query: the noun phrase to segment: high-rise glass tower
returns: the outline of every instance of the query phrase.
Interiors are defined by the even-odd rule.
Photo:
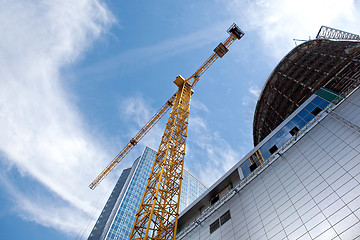
[[[128,239],[135,219],[135,215],[139,207],[153,163],[157,152],[147,146],[142,155],[135,160],[132,167],[124,170],[119,179],[96,223],[88,239],[90,240],[97,239],[106,239],[113,240]],[[183,177],[180,205],[180,212],[184,209],[193,201],[207,189],[198,179],[186,170],[184,170]]]

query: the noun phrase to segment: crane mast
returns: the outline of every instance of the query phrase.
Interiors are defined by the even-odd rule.
[[[174,83],[179,87],[175,95],[171,110],[149,178],[147,184],[138,212],[136,215],[130,238],[131,239],[175,239],[176,235],[182,179],[186,142],[189,117],[191,95],[194,93],[193,88],[198,82],[200,77],[219,57],[223,57],[227,52],[227,48],[237,39],[241,39],[244,34],[234,23],[228,30],[229,36],[224,42],[219,44],[214,50],[214,52],[194,74],[186,80],[181,76],[176,77]]]

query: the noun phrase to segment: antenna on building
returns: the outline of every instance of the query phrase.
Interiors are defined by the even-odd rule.
[[[308,40],[302,40],[302,39],[293,39],[294,42],[296,47],[297,46],[297,42],[305,42],[308,41]],[[310,39],[309,40],[310,40]]]

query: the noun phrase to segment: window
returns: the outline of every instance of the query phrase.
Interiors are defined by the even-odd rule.
[[[295,127],[292,128],[289,132],[292,136],[296,135],[298,133],[299,129],[296,125]]]
[[[220,218],[221,225],[222,225],[226,222],[231,218],[230,214],[230,210],[227,211],[227,212],[223,214]]]
[[[217,220],[213,222],[210,226],[210,234],[217,230],[220,226],[220,224],[219,219],[215,219]]]
[[[269,150],[269,151],[271,154],[275,153],[278,149],[279,148],[275,145],[273,145]]]
[[[250,168],[251,173],[252,172],[257,168],[257,164],[256,163],[252,163],[254,164],[250,165],[249,170]]]
[[[224,224],[230,219],[231,219],[230,210],[228,210],[228,211],[224,213],[221,217],[215,220],[210,226],[210,234],[211,234],[219,228],[220,228],[220,226]]]
[[[218,201],[219,199],[219,195],[217,195],[213,198],[212,198],[210,202],[211,204],[212,205]]]
[[[314,107],[316,108],[310,113],[313,114],[315,116],[321,112],[322,110],[322,109],[318,107]]]

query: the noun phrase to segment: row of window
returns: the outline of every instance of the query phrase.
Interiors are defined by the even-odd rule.
[[[224,224],[230,219],[231,219],[230,210],[228,210],[228,211],[224,213],[221,217],[215,220],[210,226],[210,234],[211,234],[219,228]]]
[[[292,137],[297,135],[298,131],[302,128],[325,108],[330,102],[322,97],[317,96],[306,106],[282,128],[270,139],[259,149],[263,160],[267,159],[273,154],[285,143]],[[255,162],[250,160],[244,162],[241,167],[244,177],[248,176],[251,172],[255,170],[262,162]]]

